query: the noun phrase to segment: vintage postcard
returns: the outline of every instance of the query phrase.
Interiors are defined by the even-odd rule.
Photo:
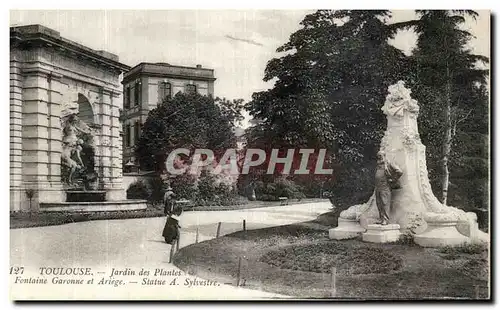
[[[10,247],[9,280],[11,300],[313,300],[491,300],[490,150],[490,11],[480,10],[157,10],[10,10]]]

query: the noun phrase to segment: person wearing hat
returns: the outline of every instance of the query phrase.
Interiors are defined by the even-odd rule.
[[[175,205],[174,200],[175,194],[170,186],[168,186],[165,192],[164,197],[164,212],[167,218],[162,234],[164,238],[166,243],[171,244],[173,243],[173,241],[178,239],[180,233],[179,231],[180,227],[178,218],[182,212],[182,207]]]
[[[179,218],[177,218],[181,215],[182,211],[182,207],[178,206],[174,206],[172,211],[170,215],[167,216],[167,219],[163,230],[162,235],[164,238],[166,243],[170,244],[174,244],[173,243],[174,240],[178,240],[180,234],[180,230],[181,226],[179,224]]]
[[[173,210],[173,209],[175,194],[170,186],[169,187],[168,185],[163,198],[164,208],[164,212],[167,216],[172,214]]]

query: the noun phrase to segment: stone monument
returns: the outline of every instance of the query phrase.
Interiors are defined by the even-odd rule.
[[[462,210],[444,205],[434,196],[429,182],[426,162],[425,147],[420,140],[417,122],[419,107],[417,101],[411,98],[411,91],[406,88],[402,80],[393,85],[389,86],[389,92],[382,110],[387,118],[387,127],[380,146],[380,151],[384,153],[388,160],[396,164],[402,171],[399,188],[392,191],[391,204],[388,227],[381,228],[376,224],[379,220],[379,214],[376,203],[376,195],[375,191],[366,203],[353,206],[342,212],[338,220],[338,227],[329,230],[330,239],[345,239],[354,238],[363,234],[368,234],[368,241],[373,241],[372,235],[386,235],[393,236],[388,239],[382,238],[374,242],[387,242],[393,240],[396,233],[387,231],[398,229],[402,233],[412,234],[416,243],[423,246],[434,247],[449,245],[456,245],[468,242],[489,242],[489,236],[478,229],[476,215],[471,212],[467,213]]]
[[[40,25],[10,27],[10,211],[93,211],[135,209],[143,209],[147,205],[142,201],[126,201],[122,178],[122,143],[120,133],[119,109],[122,105],[120,75],[131,68],[119,62],[117,55],[102,51],[94,50],[64,38],[58,32]]]

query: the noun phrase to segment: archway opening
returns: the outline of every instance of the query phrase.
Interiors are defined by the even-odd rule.
[[[80,177],[84,178],[90,174],[96,173],[96,153],[94,141],[94,135],[86,133],[80,133],[79,138],[83,140],[83,143],[80,155],[85,169],[80,172],[81,176]],[[86,96],[80,93],[78,95],[78,119],[86,125],[92,129],[95,125],[95,121],[94,112],[92,106]]]
[[[94,118],[94,114],[92,106],[87,98],[83,95],[79,93],[78,96],[78,108],[79,114],[78,112],[79,119],[86,123],[86,124],[90,126],[95,124]]]

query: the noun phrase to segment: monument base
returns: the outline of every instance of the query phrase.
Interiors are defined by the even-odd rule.
[[[329,238],[337,240],[348,239],[356,238],[366,231],[359,223],[356,219],[345,219],[338,217],[338,226],[329,230]]]
[[[400,225],[396,224],[389,224],[385,225],[375,224],[371,224],[367,226],[367,231],[363,235],[363,241],[367,242],[378,243],[383,243],[394,242],[398,240],[400,236]]]
[[[106,200],[109,201],[119,201],[126,200],[126,191],[121,188],[116,189],[114,188],[112,189],[110,189],[106,190]]]
[[[470,241],[470,238],[460,234],[455,227],[450,226],[446,227],[436,227],[430,231],[427,231],[422,234],[414,236],[415,243],[423,247],[435,247],[456,246],[471,242]]]
[[[415,235],[414,238],[415,243],[424,247],[435,247],[456,246],[471,242],[472,239],[460,233],[457,229],[458,220],[457,215],[451,212],[449,213],[434,213],[430,212],[425,214],[425,219],[427,223],[427,229],[424,233]]]

